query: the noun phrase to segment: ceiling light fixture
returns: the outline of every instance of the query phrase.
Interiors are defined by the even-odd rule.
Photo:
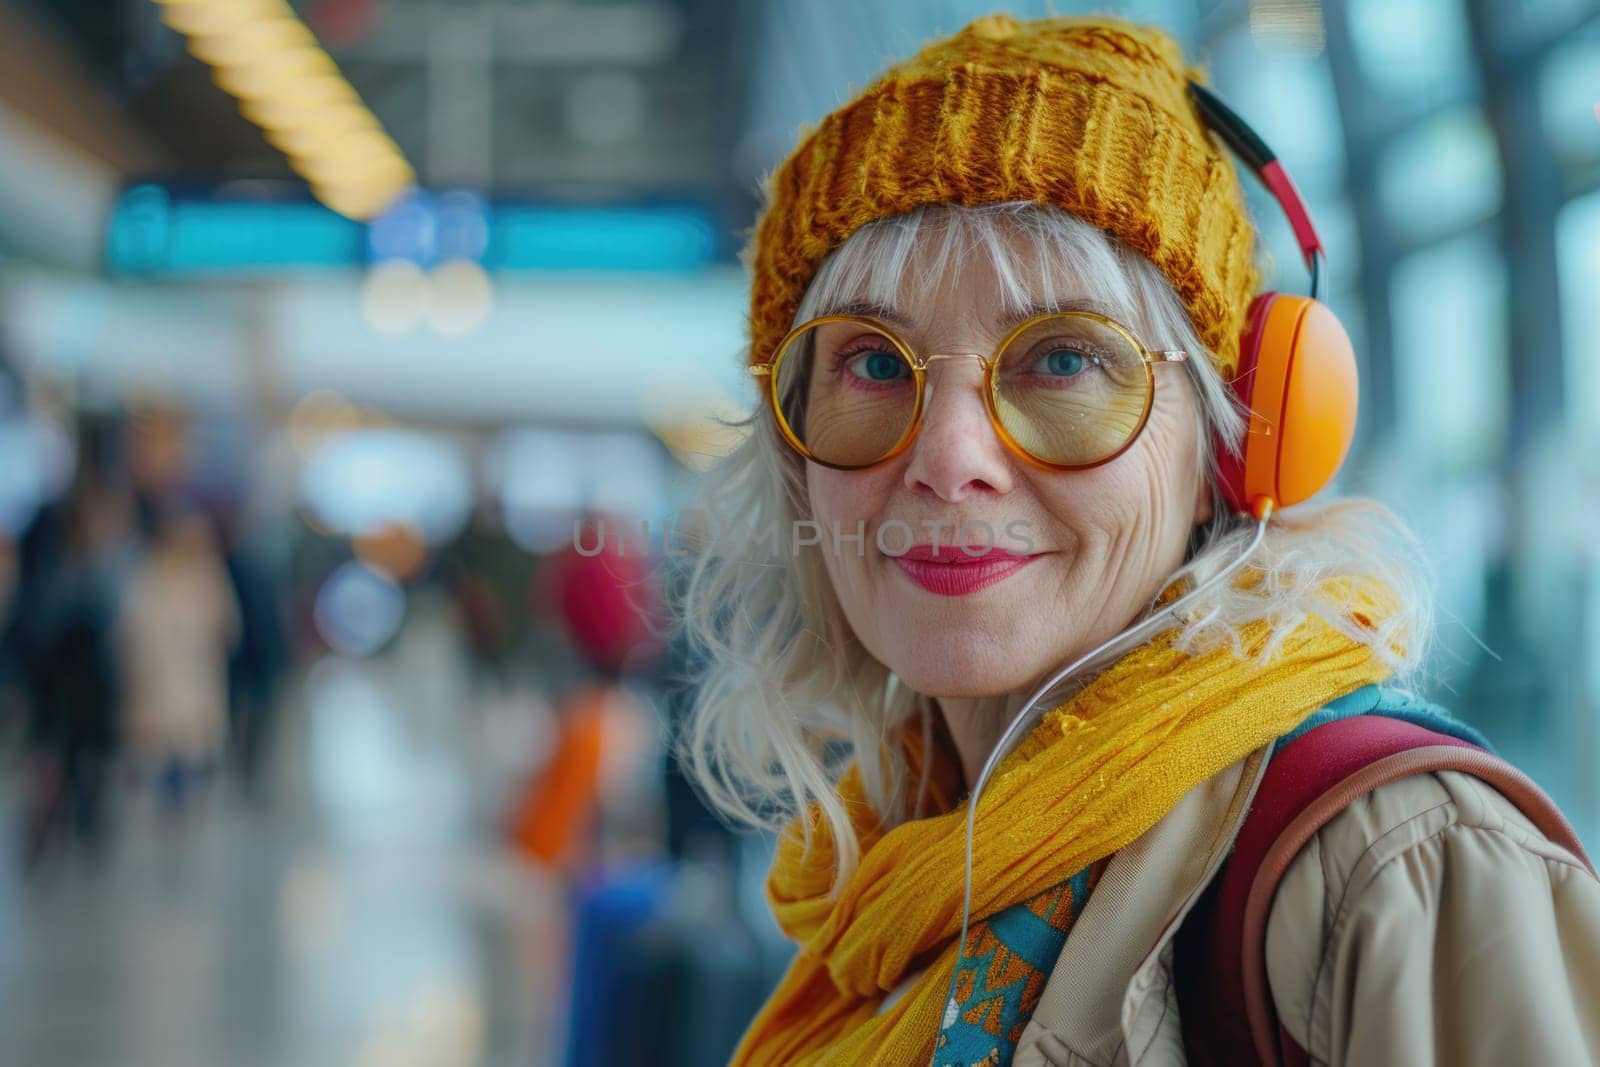
[[[165,23],[185,36],[189,52],[212,67],[213,81],[237,100],[241,114],[260,128],[268,142],[284,153],[294,171],[309,182],[314,196],[336,212],[364,222],[376,216],[417,183],[416,171],[286,0],[156,0]]]

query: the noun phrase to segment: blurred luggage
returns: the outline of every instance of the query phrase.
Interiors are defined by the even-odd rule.
[[[679,1067],[726,1063],[743,1032],[779,976],[734,905],[734,873],[723,863],[674,862],[616,871],[584,888],[576,912],[566,1067],[607,1067],[644,1064]]]

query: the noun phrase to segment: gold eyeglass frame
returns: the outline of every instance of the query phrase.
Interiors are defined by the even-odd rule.
[[[1047,471],[1071,471],[1092,469],[1114,460],[1132,446],[1144,429],[1154,403],[1154,364],[1184,362],[1190,358],[1188,351],[1150,349],[1127,326],[1103,314],[1085,309],[1072,309],[1031,316],[1008,331],[992,353],[936,353],[921,358],[887,324],[868,315],[835,314],[818,317],[798,325],[782,338],[771,360],[748,367],[749,374],[767,378],[766,395],[776,422],[787,443],[807,460],[835,470],[854,471],[870,469],[894,458],[908,449],[921,427],[927,392],[927,368],[938,359],[977,358],[984,368],[984,394],[989,420],[1003,443],[1016,455]],[[1088,319],[1108,328],[1125,339],[1140,356],[1145,374],[1145,401],[1138,422],[1118,450],[1091,462],[1066,465],[1043,460],[1024,449],[1003,425],[998,410],[998,382],[995,372],[1001,354],[1019,337],[1046,320]],[[785,417],[778,394],[779,368],[795,342],[809,331],[834,322],[861,323],[882,334],[893,345],[913,371],[916,388],[915,406],[907,427],[898,442],[882,456],[866,464],[848,466],[820,459],[801,441]]]

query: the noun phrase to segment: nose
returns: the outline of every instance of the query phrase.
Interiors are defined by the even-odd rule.
[[[930,359],[925,406],[920,429],[910,448],[910,459],[903,478],[909,489],[930,491],[946,502],[957,503],[978,492],[1009,493],[1013,483],[1011,458],[990,420],[983,391],[985,387],[982,364],[977,358]]]

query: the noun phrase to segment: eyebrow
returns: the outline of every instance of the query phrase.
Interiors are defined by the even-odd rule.
[[[1027,320],[1043,314],[1068,311],[1089,311],[1115,319],[1120,316],[1100,302],[1086,298],[1070,298],[1054,303],[1033,303],[1006,317],[998,324],[1001,331],[1006,331]],[[908,330],[913,329],[914,325],[908,318],[891,306],[869,301],[856,301],[838,305],[821,313],[825,315],[853,315],[874,318]]]

